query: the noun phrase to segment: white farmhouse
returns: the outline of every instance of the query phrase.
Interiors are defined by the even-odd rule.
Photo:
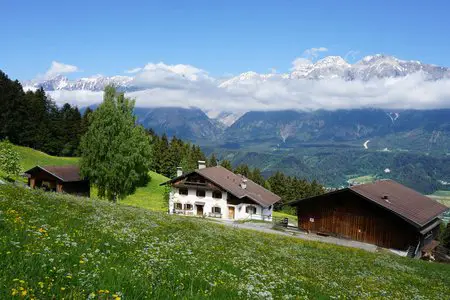
[[[181,214],[195,216],[203,216],[237,220],[248,219],[254,219],[272,221],[273,204],[279,201],[280,197],[252,181],[242,176],[234,173],[220,166],[206,168],[205,161],[199,161],[199,168],[187,174],[182,174],[180,167],[177,172],[177,177],[163,184],[171,184],[171,189],[169,200],[169,214]]]

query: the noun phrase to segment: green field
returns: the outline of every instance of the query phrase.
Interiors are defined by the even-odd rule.
[[[151,179],[147,186],[138,188],[135,193],[126,197],[121,203],[133,206],[140,207],[156,211],[167,211],[168,205],[164,198],[165,186],[160,186],[160,184],[168,180],[170,180],[164,176],[153,172],[149,172]]]
[[[168,180],[167,178],[150,170],[149,174],[151,178],[150,182],[144,187],[139,187],[134,194],[129,196],[121,202],[131,205],[159,211],[164,211],[168,208],[164,199],[164,187],[159,186],[159,184]],[[15,150],[19,153],[22,171],[25,171],[37,165],[59,165],[78,164],[79,160],[79,157],[60,157],[52,156],[47,154],[30,148],[18,146],[14,146]],[[97,193],[95,187],[92,187],[91,194],[92,198],[96,198]],[[22,178],[16,178],[19,180],[25,180]]]
[[[30,148],[18,146],[14,146],[15,149],[19,154],[21,162],[22,171],[25,171],[37,165],[64,165],[77,164],[80,158],[72,157],[55,157],[39,151]]]
[[[449,191],[440,190],[428,196],[430,197],[449,207],[450,207],[450,191]]]
[[[450,292],[450,266],[404,258],[388,254],[376,253],[287,237],[231,228],[202,219],[178,217],[134,207],[87,199],[4,185],[0,187],[0,287],[0,299],[190,299],[210,298],[215,299],[315,299],[344,298],[374,299],[379,298],[402,299],[447,299]]]
[[[371,183],[375,181],[377,179],[374,176],[370,175],[364,175],[366,176],[361,176],[352,178],[348,180],[348,183],[356,183],[360,184]]]

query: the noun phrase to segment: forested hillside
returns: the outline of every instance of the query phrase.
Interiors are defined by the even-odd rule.
[[[58,107],[46,94],[42,88],[35,91],[30,91],[24,92],[21,84],[17,81],[10,80],[6,74],[0,71],[0,139],[8,138],[14,144],[33,148],[52,155],[69,156],[74,156],[78,154],[77,152],[80,139],[86,130],[87,126],[87,118],[90,110],[86,110],[83,116],[79,112],[78,108],[68,104]]]

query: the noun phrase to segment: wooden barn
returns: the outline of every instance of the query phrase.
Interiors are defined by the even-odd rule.
[[[69,165],[65,166],[37,166],[25,172],[24,173],[28,179],[28,185],[32,188],[40,188],[55,192],[66,193],[81,196],[90,197],[90,185],[89,180],[82,178],[81,179],[79,167],[74,165]]]
[[[441,220],[438,217],[449,208],[394,181],[384,180],[373,183],[354,186],[310,198],[303,199],[291,202],[290,205],[296,207],[298,218],[298,227],[303,230],[323,234],[336,236],[377,245],[381,247],[401,250],[407,252],[409,256],[417,256],[423,246],[428,244],[437,237]]]

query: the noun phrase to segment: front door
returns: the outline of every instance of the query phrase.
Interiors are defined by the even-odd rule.
[[[228,209],[228,218],[230,219],[234,219],[235,217],[235,207],[229,206]]]
[[[203,216],[203,205],[196,205],[197,209],[197,215],[199,216]]]

